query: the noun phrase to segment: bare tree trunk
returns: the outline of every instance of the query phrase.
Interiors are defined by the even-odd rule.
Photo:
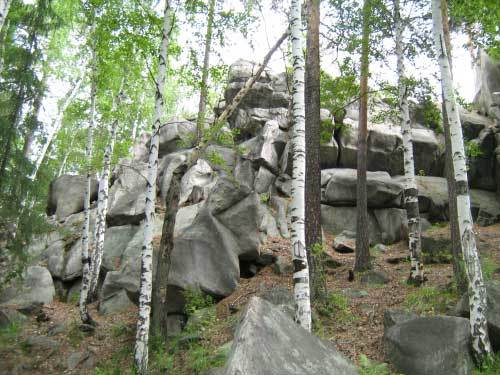
[[[51,126],[52,130],[48,135],[46,141],[44,142],[35,162],[34,168],[30,177],[30,179],[34,180],[50,146],[53,140],[58,133],[62,125],[62,121],[66,110],[71,103],[78,94],[83,80],[83,76],[80,76],[65,96],[60,106],[57,114],[53,121]]]
[[[182,177],[185,171],[185,166],[180,166],[174,171],[168,192],[165,201],[166,213],[163,225],[161,242],[159,250],[155,257],[155,275],[152,301],[151,334],[160,337],[166,341],[168,336],[167,311],[167,286],[170,267],[170,258],[174,245],[174,232],[176,216],[178,211],[180,194],[180,186]]]
[[[90,202],[92,171],[91,163],[93,155],[93,135],[95,124],[96,101],[97,89],[97,54],[95,42],[92,49],[92,69],[91,82],[90,105],[90,117],[89,121],[86,151],[87,173],[87,178],[84,196],[84,223],[81,244],[82,242],[82,283],[80,293],[80,298],[79,305],[81,321],[85,324],[95,325],[96,324],[88,312],[88,301],[90,285],[90,265],[89,244],[90,222]],[[95,31],[95,23],[93,28]]]
[[[311,314],[308,264],[305,243],[305,179],[306,175],[305,150],[305,119],[304,96],[304,72],[305,66],[303,54],[303,45],[301,25],[301,0],[292,0],[290,14],[293,68],[293,117],[294,121],[292,141],[293,149],[293,169],[291,215],[291,232],[292,254],[294,266],[294,276],[293,274],[295,304],[296,308],[295,319],[306,331],[311,331]]]
[[[67,160],[72,150],[72,146],[74,141],[74,138],[72,138],[69,146],[66,152],[62,161],[59,169],[57,175],[57,177],[60,177],[64,172],[66,166]]]
[[[400,11],[400,0],[394,0],[394,14],[396,33],[396,47],[398,78],[399,93],[398,112],[399,122],[401,127],[403,142],[405,183],[404,198],[405,208],[407,213],[409,234],[409,247],[411,263],[411,269],[409,278],[409,282],[419,285],[424,282],[424,276],[423,265],[421,261],[421,227],[418,202],[418,191],[415,179],[415,172],[412,137],[408,103],[404,58],[403,33],[404,29]]]
[[[322,245],[321,218],[321,190],[320,143],[321,122],[320,117],[320,64],[319,39],[320,0],[307,0],[307,14],[308,26],[306,44],[307,48],[305,70],[305,128],[306,150],[305,209],[305,238],[310,270],[311,290],[311,300],[324,300],[326,296],[326,280],[322,263],[322,252],[318,251]]]
[[[442,7],[442,0],[432,0],[433,27],[436,52],[438,58],[441,75],[441,83],[445,101],[447,118],[450,126],[451,140],[451,152],[453,156],[454,174],[454,182],[457,194],[456,203],[459,230],[464,260],[468,277],[469,287],[470,322],[474,353],[480,363],[492,353],[487,329],[486,312],[487,307],[486,298],[486,289],[484,284],[480,262],[473,231],[473,222],[470,207],[470,198],[468,188],[466,159],[464,149],[462,130],[459,115],[454,96],[453,83],[445,42],[443,30]]]
[[[166,74],[167,54],[170,33],[172,26],[170,12],[171,14],[170,0],[166,0],[165,5],[163,21],[163,26],[159,57],[159,65],[156,83],[155,114],[154,114],[149,155],[145,215],[144,240],[142,249],[139,303],[139,313],[134,354],[136,370],[140,375],[146,375],[148,372],[148,347],[150,323],[152,286],[152,264],[153,250],[152,245],[155,208],[157,171],[158,163],[159,131],[161,123],[161,119],[164,103],[164,87]]]
[[[371,0],[365,0],[363,8],[363,21],[362,44],[361,67],[360,90],[359,120],[358,129],[357,173],[357,221],[355,258],[354,271],[363,271],[371,267],[370,261],[367,196],[366,184],[367,178],[367,119],[368,85],[369,63],[369,44],[370,30]]]
[[[207,20],[207,29],[205,39],[205,43],[204,60],[202,72],[202,78],[200,90],[199,107],[197,121],[197,145],[199,145],[202,139],[203,133],[203,129],[205,125],[206,109],[206,103],[208,92],[208,79],[210,64],[210,56],[212,40],[214,16],[215,0],[209,0],[209,6]]]
[[[0,31],[2,30],[5,20],[7,17],[9,9],[11,2],[11,0],[0,0]]]

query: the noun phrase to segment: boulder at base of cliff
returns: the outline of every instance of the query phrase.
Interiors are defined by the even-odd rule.
[[[239,374],[252,375],[274,374],[293,375],[325,375],[329,374],[344,375],[358,374],[356,368],[334,348],[331,343],[324,341],[308,332],[299,326],[284,312],[278,307],[258,297],[253,297],[249,302],[237,329],[227,363],[225,375],[235,375]]]
[[[400,324],[396,323],[389,328],[385,327],[384,340],[386,359],[393,365],[397,372],[401,372],[410,375],[471,375],[473,364],[471,354],[471,337],[468,319],[463,318],[440,316],[403,320]]]

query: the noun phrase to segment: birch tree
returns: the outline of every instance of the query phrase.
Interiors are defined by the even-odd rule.
[[[103,165],[101,177],[99,181],[98,194],[97,217],[95,227],[95,246],[91,264],[90,279],[90,297],[94,297],[97,288],[102,260],[104,247],[106,224],[106,218],[108,206],[108,201],[109,183],[111,168],[111,159],[113,154],[118,124],[118,119],[115,119],[110,127],[109,142],[106,148],[103,158]],[[115,111],[119,108],[122,91],[123,82],[114,101],[113,106]]]
[[[423,266],[421,262],[421,228],[418,201],[418,191],[415,179],[415,172],[412,137],[410,123],[410,119],[407,92],[404,58],[403,32],[404,30],[400,9],[400,0],[394,0],[395,41],[396,47],[399,98],[398,105],[398,117],[401,128],[403,143],[404,169],[405,180],[404,200],[405,208],[407,212],[409,236],[409,246],[411,265],[409,281],[419,286],[424,280]]]
[[[202,71],[202,77],[200,87],[200,93],[198,114],[197,121],[197,144],[199,145],[201,141],[203,129],[205,124],[206,108],[206,104],[208,92],[208,81],[210,62],[210,54],[211,50],[213,29],[215,0],[210,0],[209,4],[207,20],[207,29],[205,39],[205,44],[204,59]]]
[[[11,0],[0,0],[0,31],[2,30],[5,20],[7,17],[10,6]]]
[[[481,267],[473,230],[473,223],[470,206],[470,199],[468,187],[467,170],[462,131],[458,109],[456,105],[450,68],[443,31],[442,10],[441,0],[432,0],[432,7],[433,27],[436,55],[438,59],[441,76],[441,84],[445,102],[447,119],[449,123],[451,136],[451,153],[453,158],[454,174],[454,182],[456,189],[456,204],[458,220],[458,226],[468,281],[471,332],[473,340],[473,349],[477,360],[481,362],[492,353],[487,329],[486,312],[487,305],[486,294]]]
[[[291,205],[291,232],[292,254],[294,266],[294,272],[293,279],[294,283],[295,313],[295,320],[306,330],[311,331],[311,314],[308,263],[305,244],[305,179],[306,175],[305,154],[305,116],[304,93],[304,72],[305,66],[303,54],[303,39],[301,27],[301,8],[302,2],[298,0],[292,0],[290,14],[293,69],[293,119],[294,123],[292,136],[293,158],[292,200]]]
[[[367,150],[368,90],[369,59],[370,45],[370,26],[371,0],[365,0],[363,7],[363,26],[361,46],[361,67],[359,112],[358,135],[357,166],[357,193],[356,206],[357,204],[356,238],[354,271],[363,271],[370,268],[369,238],[368,221],[367,192]]]
[[[145,216],[144,239],[142,249],[139,306],[139,316],[137,326],[136,338],[134,354],[136,369],[139,374],[147,374],[148,368],[148,346],[150,321],[152,290],[152,264],[153,250],[152,246],[156,191],[156,185],[158,161],[159,131],[161,120],[161,116],[164,104],[164,86],[166,74],[167,62],[167,52],[171,28],[170,5],[170,0],[165,0],[162,35],[159,57],[159,65],[156,80],[156,88],[155,109],[152,128],[148,164],[147,188],[146,195]]]
[[[97,92],[96,72],[97,68],[97,55],[95,41],[94,41],[92,51],[92,68],[91,81],[90,104],[90,115],[88,129],[86,151],[86,159],[87,165],[86,169],[87,176],[84,197],[84,221],[81,244],[82,248],[82,283],[80,293],[79,307],[81,320],[85,324],[96,325],[89,313],[87,305],[88,301],[90,286],[90,265],[89,244],[90,222],[90,202],[92,171],[92,166],[91,162],[93,154],[93,133],[95,125],[96,100]]]

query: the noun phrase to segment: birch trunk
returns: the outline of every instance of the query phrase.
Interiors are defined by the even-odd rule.
[[[167,54],[167,50],[169,42],[169,34],[171,30],[170,7],[170,0],[166,0],[164,12],[162,41],[161,42],[159,57],[159,68],[156,80],[156,89],[155,110],[152,129],[149,155],[145,215],[144,240],[142,250],[140,287],[139,304],[139,313],[134,354],[136,369],[139,374],[147,374],[148,370],[148,344],[150,323],[152,284],[152,262],[153,250],[152,246],[153,234],[153,224],[155,207],[159,138],[159,131],[164,101],[163,95],[166,72]]]
[[[68,92],[65,96],[57,114],[56,118],[52,121],[52,129],[48,136],[47,140],[43,144],[39,154],[35,162],[34,168],[29,179],[33,180],[35,179],[39,169],[46,155],[48,149],[53,139],[59,131],[62,125],[62,121],[66,110],[71,103],[79,92],[83,80],[83,76],[77,79],[77,81]]]
[[[396,43],[397,66],[399,94],[398,111],[399,122],[401,127],[403,142],[405,183],[404,198],[405,208],[407,212],[409,235],[409,247],[411,263],[411,268],[409,281],[419,286],[424,280],[423,265],[421,261],[421,227],[418,202],[418,191],[415,179],[413,147],[408,102],[403,47],[403,34],[404,28],[402,22],[400,11],[400,0],[394,0],[394,14],[396,33],[395,43]]]
[[[303,45],[301,25],[301,8],[302,2],[298,0],[292,0],[290,14],[293,69],[293,118],[294,122],[292,139],[293,151],[293,169],[291,215],[291,232],[292,254],[294,266],[294,276],[293,274],[295,305],[295,319],[306,331],[311,331],[311,318],[309,274],[305,243],[305,178],[306,174],[305,155],[305,116],[304,93],[304,72],[305,66],[303,54]]]
[[[443,31],[442,12],[441,0],[432,0],[432,6],[433,26],[436,54],[438,58],[441,75],[441,84],[445,102],[447,118],[450,126],[451,140],[451,153],[453,158],[454,172],[454,181],[456,189],[456,204],[458,220],[458,226],[468,281],[470,313],[470,322],[474,353],[478,361],[481,362],[492,353],[487,329],[486,312],[486,291],[483,280],[482,272],[473,231],[473,224],[470,207],[470,198],[468,189],[467,172],[461,124],[455,100],[452,80]]]
[[[116,135],[117,121],[116,119],[110,128],[110,140],[106,148],[103,159],[103,169],[101,178],[99,182],[98,199],[98,209],[96,221],[96,236],[94,252],[92,256],[90,279],[90,289],[89,293],[91,298],[95,295],[99,277],[103,254],[106,225],[106,219],[108,204],[109,181],[111,169],[111,159],[113,154]]]
[[[0,31],[2,30],[4,23],[7,17],[10,5],[11,4],[11,0],[0,0]]]
[[[369,247],[368,213],[367,202],[367,144],[368,88],[369,60],[369,46],[371,3],[370,0],[365,0],[363,7],[363,22],[362,43],[361,66],[359,115],[358,134],[357,169],[357,220],[355,258],[354,271],[363,271],[371,267]]]
[[[96,49],[94,44],[92,52],[92,68],[90,102],[90,117],[88,130],[86,150],[87,176],[84,198],[84,223],[82,235],[82,281],[79,305],[81,321],[85,324],[96,325],[89,313],[87,305],[89,295],[90,283],[90,267],[89,244],[90,222],[90,194],[92,173],[91,166],[91,162],[93,154],[93,133],[95,125],[96,98],[97,84],[96,80],[97,58]]]
[[[64,172],[66,166],[67,160],[72,150],[72,146],[74,141],[74,138],[72,138],[69,146],[65,154],[62,162],[57,174],[57,177],[60,177]]]
[[[197,145],[199,145],[202,139],[204,124],[205,126],[206,107],[206,103],[208,91],[208,78],[210,62],[210,56],[212,40],[214,15],[215,0],[210,0],[209,5],[207,23],[207,28],[205,40],[204,63],[203,62],[202,77],[200,92],[199,107],[197,121]]]

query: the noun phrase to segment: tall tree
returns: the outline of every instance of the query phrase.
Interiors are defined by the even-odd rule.
[[[408,101],[408,97],[405,71],[403,34],[404,28],[400,8],[400,0],[394,0],[395,41],[396,47],[399,97],[398,106],[398,115],[402,133],[403,140],[405,185],[404,198],[405,208],[407,212],[409,236],[409,245],[411,264],[411,268],[409,281],[419,286],[424,280],[423,265],[421,261],[421,228],[418,201],[418,191],[415,179],[413,147]]]
[[[0,0],[0,32],[2,29],[9,10],[10,6],[11,0]]]
[[[454,176],[454,183],[456,191],[456,202],[458,225],[469,285],[470,324],[473,341],[473,349],[477,359],[481,363],[486,357],[491,355],[491,347],[488,335],[486,316],[486,290],[484,284],[480,262],[473,231],[473,223],[470,206],[470,199],[468,187],[466,159],[465,155],[462,131],[459,114],[455,99],[452,79],[443,30],[442,5],[442,0],[432,0],[432,10],[435,50],[439,63],[441,78],[441,84],[445,102],[447,119],[449,123],[451,136],[451,152],[453,156]]]
[[[311,312],[308,263],[305,242],[305,180],[306,176],[305,145],[305,119],[304,96],[304,74],[303,39],[301,27],[301,0],[292,0],[290,14],[293,69],[293,134],[292,138],[293,156],[292,200],[291,205],[291,232],[292,254],[294,266],[294,293],[296,310],[295,317],[297,323],[307,330],[311,330]]]
[[[306,50],[305,79],[305,123],[306,155],[305,206],[305,234],[306,248],[308,252],[311,284],[311,296],[313,300],[324,298],[326,293],[326,280],[322,271],[321,252],[316,251],[322,247],[321,214],[321,187],[320,148],[320,134],[321,130],[320,115],[320,69],[319,36],[320,0],[307,0],[307,27]]]
[[[354,271],[363,271],[371,267],[369,247],[368,213],[367,200],[367,138],[368,132],[367,128],[368,114],[368,85],[369,65],[370,43],[370,30],[371,0],[364,0],[363,11],[363,25],[361,47],[361,65],[360,88],[359,113],[358,134],[357,169],[357,208],[356,251],[354,267]]]
[[[93,141],[94,134],[97,90],[97,56],[95,36],[92,32],[93,37],[92,56],[92,71],[90,77],[91,81],[90,104],[90,117],[89,119],[86,152],[86,160],[87,164],[86,171],[86,183],[84,197],[84,222],[81,242],[82,250],[82,283],[80,293],[79,307],[81,320],[85,324],[96,325],[88,311],[88,300],[90,288],[90,262],[91,260],[89,252],[90,216],[90,201],[92,173]],[[95,19],[92,30],[95,31]]]
[[[157,171],[158,165],[159,132],[164,102],[164,88],[167,65],[167,53],[169,42],[170,33],[172,28],[170,0],[166,0],[163,19],[162,36],[160,47],[158,72],[156,79],[156,87],[155,108],[151,136],[148,164],[148,169],[145,214],[144,240],[142,248],[141,265],[141,270],[139,302],[139,316],[138,320],[134,355],[136,369],[139,374],[147,374],[148,370],[148,346],[150,323],[152,288],[152,264],[153,250],[152,245],[155,208]]]
[[[199,106],[197,120],[197,144],[199,145],[201,141],[203,129],[205,124],[206,110],[206,104],[208,92],[208,82],[210,63],[210,55],[211,51],[214,17],[214,11],[216,0],[209,0],[208,14],[207,19],[207,28],[205,38],[205,44],[204,59],[202,71],[202,76],[200,86]]]

